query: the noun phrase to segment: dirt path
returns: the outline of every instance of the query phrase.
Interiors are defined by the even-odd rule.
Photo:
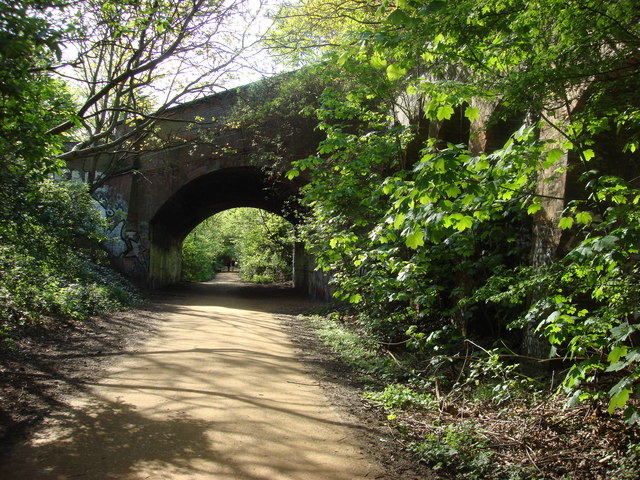
[[[157,332],[135,351],[119,356],[102,379],[88,384],[84,395],[69,400],[67,409],[55,411],[31,440],[20,443],[4,458],[0,470],[0,478],[17,480],[52,479],[58,480],[89,479],[172,480],[176,479],[255,480],[261,479],[350,480],[381,477],[379,467],[355,444],[354,435],[360,427],[346,423],[337,412],[330,408],[316,380],[306,372],[296,356],[294,348],[274,313],[300,308],[305,301],[267,289],[261,291],[243,285],[234,273],[220,275],[215,282],[183,288],[164,298],[165,319]]]

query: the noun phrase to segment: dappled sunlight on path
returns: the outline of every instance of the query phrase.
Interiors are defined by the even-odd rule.
[[[255,480],[259,479],[348,480],[376,477],[377,468],[351,441],[353,430],[361,427],[345,424],[337,413],[329,407],[316,381],[306,373],[274,312],[302,307],[304,300],[258,287],[256,295],[250,295],[251,287],[239,283],[236,275],[226,274],[213,283],[179,287],[173,294],[164,296],[168,313],[158,332],[138,350],[118,357],[104,378],[86,386],[86,394],[80,398],[70,399],[68,410],[55,412],[33,439],[18,446],[0,465],[0,479],[178,479]]]

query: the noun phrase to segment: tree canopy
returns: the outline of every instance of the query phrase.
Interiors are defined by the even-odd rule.
[[[180,139],[159,135],[158,122],[167,121],[169,109],[177,104],[223,90],[235,74],[247,68],[263,29],[258,22],[263,3],[238,0],[181,2],[177,0],[149,1],[132,0],[128,2],[101,0],[65,3],[58,14],[53,17],[60,28],[60,42],[63,47],[61,59],[48,68],[50,75],[64,80],[74,94],[75,104],[71,114],[50,128],[49,134],[64,134],[71,147],[57,157],[64,160],[100,162],[100,173],[91,189],[96,189],[111,177],[135,172],[135,158],[143,153],[183,143]],[[215,119],[193,119],[193,123],[213,124]]]
[[[330,10],[332,2],[301,2],[282,11],[276,42],[288,37],[295,43],[297,24],[304,28],[324,21],[326,44],[332,44],[323,57],[322,75],[347,79],[343,87],[325,89],[315,113],[326,136],[315,156],[297,162],[289,176],[309,175],[304,199],[314,213],[307,225],[309,244],[321,267],[332,273],[340,297],[358,306],[369,326],[388,342],[409,338],[416,349],[434,348],[442,330],[464,336],[509,328],[532,329],[548,339],[546,356],[575,361],[563,385],[575,401],[607,395],[611,412],[626,405],[629,420],[638,418],[629,396],[640,395],[638,358],[636,348],[638,286],[638,159],[640,60],[637,2],[553,1],[397,1],[359,7],[355,1],[342,4],[358,12],[332,30],[333,13],[305,18],[305,10],[318,3]],[[605,374],[614,383],[595,381]]]

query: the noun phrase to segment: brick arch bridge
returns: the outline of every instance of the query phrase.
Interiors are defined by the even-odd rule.
[[[301,117],[288,120],[287,137],[282,137],[282,123],[276,118],[269,118],[250,128],[240,127],[228,128],[225,121],[248,87],[242,87],[178,106],[170,110],[156,128],[155,136],[163,140],[163,148],[137,155],[118,167],[127,174],[112,176],[95,191],[94,195],[109,222],[109,239],[105,244],[116,268],[126,275],[155,288],[174,283],[180,280],[182,242],[188,233],[203,220],[218,212],[234,207],[256,207],[281,215],[295,224],[300,208],[297,202],[297,193],[302,181],[292,182],[272,172],[270,162],[260,161],[265,150],[263,138],[278,138],[278,155],[281,167],[315,152],[320,137],[310,120]],[[294,256],[294,285],[314,295],[326,296],[324,282],[313,274],[310,262],[301,245],[296,245]],[[114,157],[102,154],[102,157],[71,161],[68,166],[73,177],[93,184],[108,168]]]

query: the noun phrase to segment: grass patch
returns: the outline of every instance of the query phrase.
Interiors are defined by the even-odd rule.
[[[421,410],[435,407],[437,404],[435,397],[429,393],[417,391],[404,384],[390,384],[380,391],[374,391],[366,392],[362,395],[367,401],[373,405],[381,406],[392,415],[399,411],[410,411]]]
[[[392,358],[384,355],[381,351],[380,344],[359,334],[354,329],[334,319],[316,316],[308,318],[319,338],[335,352],[342,360],[359,374],[362,381],[370,385],[379,385],[386,379],[396,378],[400,373]]]

